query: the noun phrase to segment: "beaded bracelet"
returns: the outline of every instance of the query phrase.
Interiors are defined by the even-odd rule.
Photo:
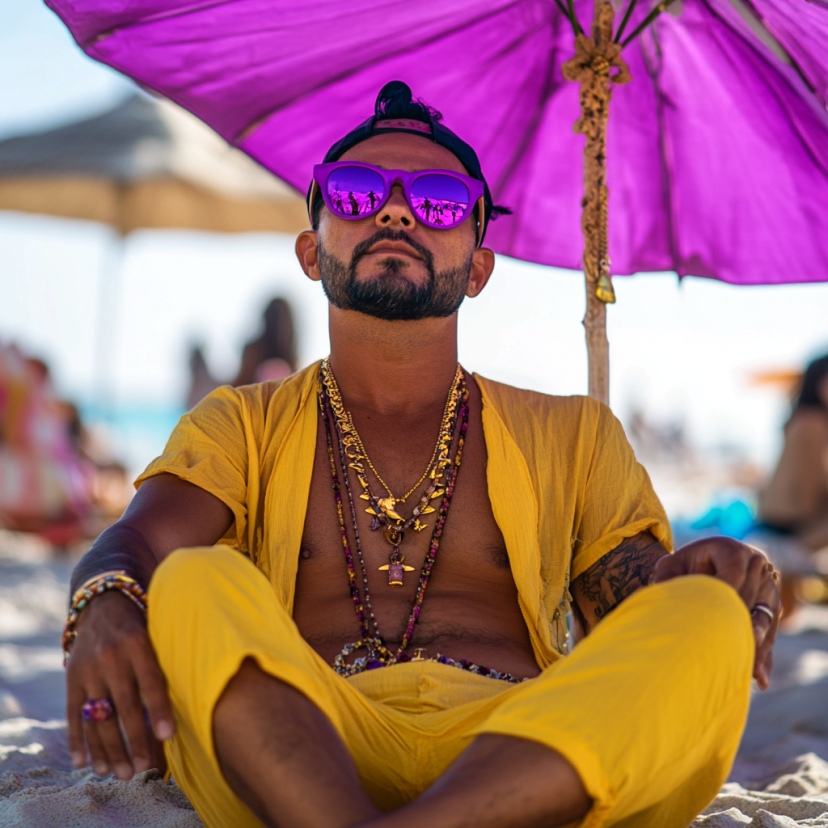
[[[107,591],[114,590],[119,591],[133,602],[142,612],[146,613],[147,607],[147,596],[145,591],[135,579],[127,575],[124,570],[116,570],[102,573],[89,579],[73,594],[70,604],[69,611],[62,637],[62,644],[64,656],[64,666],[68,663],[70,646],[77,636],[77,624],[80,613],[93,598]]]

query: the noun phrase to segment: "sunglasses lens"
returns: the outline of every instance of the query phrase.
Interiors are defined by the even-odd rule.
[[[355,167],[341,167],[333,171],[327,179],[326,187],[329,203],[333,205],[334,212],[341,216],[354,216],[371,214],[384,200],[384,183],[382,177],[373,170]]]
[[[449,175],[434,173],[418,177],[414,182],[411,189],[411,203],[420,220],[431,226],[451,227],[462,222],[470,208],[470,195],[465,183]]]

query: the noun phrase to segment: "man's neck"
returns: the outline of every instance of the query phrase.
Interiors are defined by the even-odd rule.
[[[434,408],[442,408],[456,371],[457,359],[457,314],[447,318],[400,322],[377,319],[363,314],[330,307],[331,366],[348,409],[362,408],[380,415],[416,415]]]

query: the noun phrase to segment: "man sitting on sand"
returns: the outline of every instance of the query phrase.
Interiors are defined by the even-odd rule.
[[[300,233],[295,249],[306,276],[321,283],[330,302],[330,357],[283,381],[216,390],[181,420],[162,455],[139,478],[140,489],[122,520],[105,532],[77,567],[67,634],[69,739],[74,761],[125,779],[151,766],[153,746],[145,721],[164,745],[171,772],[208,826],[487,826],[615,825],[683,828],[716,794],[732,763],[747,714],[751,675],[766,687],[780,606],[772,568],[756,550],[730,539],[701,540],[668,556],[671,540],[665,514],[612,413],[590,398],[559,398],[516,389],[469,374],[457,364],[457,312],[464,296],[477,297],[493,272],[494,254],[481,245],[494,205],[475,152],[397,81],[382,88],[374,115],[335,144],[313,174],[308,204],[314,229]],[[571,612],[580,641],[568,654],[567,618]]]

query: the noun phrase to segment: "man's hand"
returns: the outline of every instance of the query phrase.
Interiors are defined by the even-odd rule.
[[[687,544],[672,555],[662,557],[656,564],[653,582],[666,581],[679,576],[695,574],[709,575],[728,583],[738,592],[751,614],[756,647],[753,676],[761,690],[767,689],[773,662],[772,650],[781,613],[781,602],[776,583],[776,572],[765,555],[755,548],[726,536],[703,539]]]
[[[164,677],[154,654],[141,611],[124,596],[113,590],[94,598],[81,614],[67,669],[67,714],[69,747],[73,762],[78,768],[87,764],[87,750],[95,771],[100,775],[113,771],[119,779],[127,780],[135,773],[163,765],[163,756],[156,738],[162,740],[171,737],[174,730],[173,715]],[[109,699],[116,714],[108,720],[96,723],[82,723],[81,708],[88,699]]]
[[[141,611],[125,596],[112,589],[92,599],[79,615],[67,670],[67,712],[69,745],[74,765],[84,766],[88,752],[96,772],[103,774],[113,770],[120,779],[128,779],[136,772],[162,766],[163,758],[154,737],[164,740],[173,735],[174,720],[165,680],[155,656]],[[73,591],[89,578],[111,570],[126,570],[141,583],[148,584],[157,565],[175,549],[215,544],[227,531],[234,519],[230,508],[212,494],[168,473],[144,481],[121,519],[105,530],[73,571]],[[114,707],[115,715],[99,723],[82,723],[81,709],[87,700],[106,700]]]

